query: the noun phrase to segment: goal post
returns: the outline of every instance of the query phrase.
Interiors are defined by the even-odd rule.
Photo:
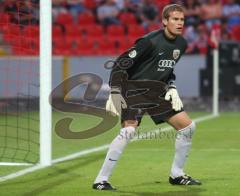
[[[52,0],[41,0],[40,3],[40,164],[44,166],[51,165],[52,153],[52,111],[51,106],[49,102],[49,96],[51,92],[52,80],[52,22],[52,12],[51,8]]]
[[[213,105],[212,103],[213,109],[213,114],[214,116],[218,116],[219,114],[219,49],[218,47],[213,49]]]
[[[21,11],[20,7],[25,6],[26,1],[17,1],[18,8],[15,13],[2,13],[6,15],[14,14],[17,15],[17,21],[13,22],[9,20],[5,21],[0,21],[0,33],[2,33],[5,44],[1,46],[12,50],[0,58],[0,67],[1,71],[0,78],[0,130],[0,165],[5,166],[32,166],[37,164],[41,166],[49,166],[52,162],[52,109],[49,100],[52,88],[52,6],[52,0],[42,0],[37,3],[32,3],[29,7],[33,7],[39,11],[39,16],[34,16],[28,15],[29,19],[23,24],[21,22],[21,16],[27,17]],[[32,23],[30,19],[36,17],[39,23]]]

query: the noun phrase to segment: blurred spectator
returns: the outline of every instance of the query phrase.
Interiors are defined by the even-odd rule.
[[[176,4],[184,5],[183,0],[172,0],[171,3]],[[184,1],[185,1],[186,0],[184,0]]]
[[[39,23],[39,11],[37,6],[37,8],[32,4],[31,0],[26,0],[24,1],[19,1],[18,4],[18,9],[19,13],[16,12],[15,20],[16,18],[18,23],[22,25],[37,24]]]
[[[53,20],[55,20],[57,16],[61,13],[67,13],[68,11],[66,7],[65,0],[53,0],[52,3],[52,10]]]
[[[221,22],[221,41],[227,41],[231,40],[231,34],[229,30],[227,20],[226,19],[222,19]]]
[[[223,7],[222,13],[223,11],[223,15],[227,20],[228,26],[230,29],[233,25],[240,24],[240,5],[235,2],[235,0],[227,0],[227,5],[226,3]]]
[[[141,0],[124,0],[124,7],[123,11],[127,12],[131,12],[132,13],[137,14],[138,11],[141,4]]]
[[[97,17],[100,23],[106,26],[113,24],[120,24],[120,23],[117,17],[119,13],[119,10],[114,0],[106,0],[106,2],[102,4],[102,5],[97,8]]]
[[[14,0],[7,0],[3,2],[4,4],[4,12],[8,13],[11,17],[12,22],[17,23],[17,18],[16,14],[18,7],[17,9],[16,1]]]
[[[95,0],[97,7],[98,7],[106,1],[104,0]]]
[[[188,44],[189,44],[195,41],[198,37],[197,27],[195,25],[195,27],[193,26],[189,26],[185,28],[184,34],[183,34],[185,39],[187,40]]]
[[[31,0],[32,2],[33,3],[37,5],[39,5],[40,1],[41,0]]]
[[[200,19],[200,6],[198,2],[196,1],[198,0],[186,0],[184,4],[185,10],[185,25],[188,26],[192,25],[196,26],[199,23]]]
[[[191,40],[192,42],[188,44],[188,48],[186,52],[189,53],[193,54],[195,53],[206,54],[207,50],[208,42],[208,31],[205,25],[199,25],[196,30],[195,39],[196,40]]]
[[[4,13],[5,7],[4,6],[4,2],[1,1],[3,0],[0,0],[0,13]]]
[[[76,21],[78,15],[87,10],[84,5],[85,0],[67,0],[67,5],[68,9],[73,16]]]
[[[205,22],[205,23],[209,29],[215,24],[220,24],[220,20],[222,12],[222,5],[220,1],[221,0],[209,0],[208,3],[202,4],[201,9],[200,7],[200,12],[201,20],[202,18]]]
[[[119,10],[123,10],[124,8],[124,1],[126,0],[115,0],[115,2]]]
[[[142,21],[142,25],[146,28],[147,28],[152,25],[154,25],[159,23],[159,14],[158,9],[154,3],[154,0],[142,0],[142,4],[140,10],[140,16]]]
[[[16,5],[17,1],[15,0],[6,0],[0,3],[4,5],[4,8],[5,12],[13,13],[17,11],[17,3]]]

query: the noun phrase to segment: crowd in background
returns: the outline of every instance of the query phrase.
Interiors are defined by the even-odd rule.
[[[239,28],[240,22],[240,4],[239,0],[52,0],[52,5],[53,23],[57,25],[57,19],[60,14],[65,13],[70,13],[75,21],[77,21],[79,15],[86,13],[91,13],[95,18],[97,24],[101,24],[106,28],[110,25],[124,25],[119,16],[123,13],[131,13],[135,16],[137,23],[146,29],[161,26],[161,12],[164,6],[169,3],[174,3],[183,4],[185,11],[185,25],[184,36],[187,40],[189,44],[187,53],[199,53],[199,48],[204,48],[208,43],[209,36],[211,33],[212,29],[216,28],[220,29],[221,35],[221,40],[238,40],[240,38],[233,34],[233,28]],[[39,20],[39,0],[28,0],[24,1],[10,0],[0,0],[0,12],[7,12],[12,14],[12,21],[16,20],[21,24],[26,25],[29,21],[29,15],[31,15],[31,24],[38,24]],[[19,13],[25,13],[25,17],[19,17]],[[19,1],[21,5],[18,7]]]
[[[78,15],[84,12],[91,12],[95,15],[98,22],[99,23],[105,26],[113,24],[122,25],[118,16],[124,12],[130,12],[134,14],[139,24],[140,24],[145,28],[156,25],[161,25],[161,13],[163,6],[169,3],[174,3],[183,4],[185,11],[185,27],[184,36],[187,40],[189,44],[187,53],[198,53],[201,48],[205,48],[208,43],[209,34],[214,27],[221,27],[221,40],[230,40],[235,38],[231,34],[232,27],[235,25],[240,24],[240,4],[235,0],[169,0],[105,0],[95,0],[95,5],[88,7],[84,4],[86,0],[53,0],[53,15],[55,19],[60,12],[70,12],[77,20],[77,15]]]

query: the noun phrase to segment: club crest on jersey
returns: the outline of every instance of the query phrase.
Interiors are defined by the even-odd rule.
[[[179,58],[180,52],[180,50],[179,49],[175,49],[174,51],[173,49],[173,57],[175,60]]]
[[[135,50],[131,50],[133,51],[129,52],[128,56],[131,58],[135,58],[137,54],[137,51]]]

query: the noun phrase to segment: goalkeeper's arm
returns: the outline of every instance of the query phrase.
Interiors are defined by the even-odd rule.
[[[109,85],[111,88],[110,94],[106,104],[106,110],[113,113],[117,115],[121,115],[121,109],[123,108],[127,108],[127,104],[124,98],[121,94],[122,87],[123,83],[123,78],[127,80],[124,76],[129,76],[128,70],[133,67],[138,65],[139,60],[145,55],[147,55],[150,50],[150,47],[152,47],[152,45],[150,41],[145,39],[141,39],[137,40],[134,46],[119,56],[116,61],[110,76]]]

